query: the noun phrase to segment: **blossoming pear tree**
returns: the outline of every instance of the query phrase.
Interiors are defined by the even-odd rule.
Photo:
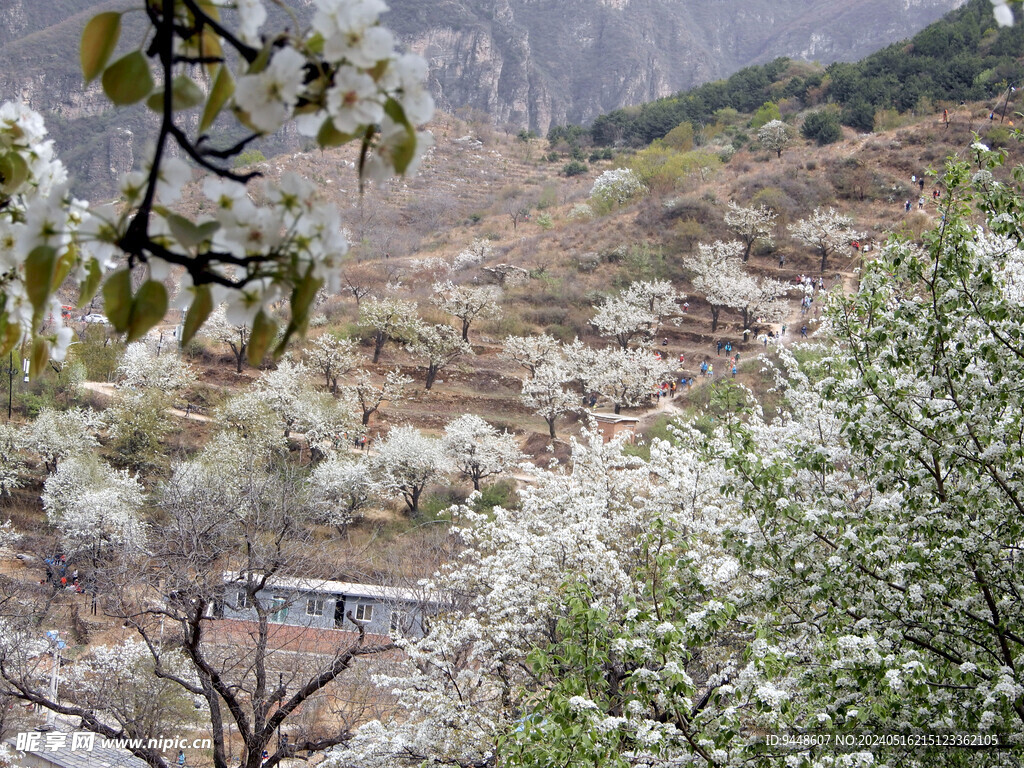
[[[852,228],[853,218],[840,213],[831,207],[825,208],[819,207],[809,216],[789,226],[791,235],[802,243],[816,250],[821,256],[820,272],[824,273],[827,266],[828,258],[847,247],[861,236]]]
[[[748,260],[755,242],[760,241],[770,247],[773,243],[772,233],[777,215],[764,205],[753,207],[743,207],[730,200],[729,209],[724,218],[725,224],[740,238],[744,245],[743,258],[744,263]]]
[[[525,458],[519,448],[513,435],[506,431],[499,432],[495,427],[478,416],[471,414],[464,414],[446,425],[442,441],[443,448],[455,470],[464,478],[472,482],[475,491],[479,491],[482,480],[509,472]]]
[[[613,337],[624,351],[635,338],[645,343],[651,341],[665,319],[679,315],[679,303],[685,300],[685,295],[675,289],[670,282],[662,280],[635,282],[618,294],[606,298],[598,308],[591,322],[601,335]]]
[[[461,338],[468,343],[468,334],[471,323],[477,318],[489,318],[501,316],[500,303],[502,292],[497,286],[487,285],[479,286],[463,284],[454,284],[449,280],[442,283],[437,283],[433,286],[434,296],[430,300],[444,312],[452,315],[461,321]]]
[[[419,56],[396,53],[393,34],[380,24],[383,0],[315,0],[311,23],[278,30],[263,29],[267,16],[262,0],[150,0],[140,4],[147,20],[137,41],[121,40],[124,11],[108,10],[93,16],[81,34],[81,64],[86,84],[98,79],[107,98],[117,107],[144,102],[159,115],[159,128],[143,168],[126,175],[120,185],[124,204],[115,210],[93,209],[67,195],[65,168],[55,157],[40,116],[15,102],[0,107],[0,354],[26,344],[33,374],[51,358],[63,360],[72,332],[63,326],[57,293],[69,278],[78,289],[80,306],[101,291],[108,319],[133,342],[163,318],[170,301],[164,282],[174,267],[182,273],[179,299],[187,308],[182,341],[187,342],[221,302],[232,325],[249,327],[248,357],[258,362],[278,336],[277,323],[265,309],[272,302],[288,298],[292,312],[275,348],[279,355],[292,337],[304,333],[317,291],[324,286],[338,287],[340,261],[348,247],[335,209],[319,201],[313,185],[293,174],[265,187],[266,206],[255,206],[247,191],[256,174],[233,171],[232,162],[254,139],[278,131],[291,121],[322,148],[357,143],[361,181],[414,172],[431,138],[416,128],[431,119],[433,103],[422,83],[427,67]],[[190,218],[172,208],[197,169],[205,176],[201,189],[212,205],[210,213]],[[243,138],[224,143],[219,127],[227,119],[243,130]],[[229,5],[240,12],[233,17],[221,13]]]
[[[473,355],[473,350],[469,343],[463,339],[455,329],[446,324],[435,324],[419,322],[413,337],[405,347],[413,356],[423,359],[426,364],[425,390],[429,391],[435,382],[440,371],[445,367],[463,355]]]

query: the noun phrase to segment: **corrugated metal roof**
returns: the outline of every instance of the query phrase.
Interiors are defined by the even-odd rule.
[[[426,590],[389,586],[280,576],[274,576],[267,583],[266,589],[282,588],[291,589],[305,593],[342,594],[346,596],[371,598],[384,602],[426,602],[435,603],[439,601],[436,593]],[[237,573],[226,573],[225,578],[228,583],[243,583],[243,578]]]

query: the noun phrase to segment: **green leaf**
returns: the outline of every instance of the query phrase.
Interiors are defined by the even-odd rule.
[[[214,81],[199,123],[199,131],[204,132],[211,126],[225,105],[233,95],[235,90],[235,81],[227,67],[221,66]]]
[[[202,11],[213,20],[218,21],[220,20],[219,7],[216,3],[211,0],[201,0],[198,4]]]
[[[179,244],[188,249],[192,248],[210,239],[220,226],[218,222],[206,222],[199,226],[187,218],[177,214],[170,213],[165,217],[172,234]]]
[[[149,280],[142,284],[131,305],[131,311],[126,341],[129,343],[143,336],[166,316],[168,305],[168,294],[165,286],[160,282],[153,280]]]
[[[29,176],[29,168],[27,163],[20,153],[12,151],[0,156],[0,191],[6,194],[13,194]]]
[[[392,157],[397,174],[404,174],[414,158],[416,149],[416,133],[414,128],[409,122],[401,105],[393,99],[388,99],[385,105],[385,112],[396,123],[405,126],[405,135],[401,141],[392,144]]]
[[[183,327],[181,343],[186,344],[191,340],[213,310],[212,292],[209,285],[200,285],[194,287],[194,298],[185,316]]]
[[[247,351],[247,356],[251,365],[257,366],[261,363],[266,352],[277,331],[277,324],[261,310],[256,316],[254,320]]]
[[[122,106],[136,103],[150,94],[154,87],[154,83],[147,60],[141,51],[134,51],[118,60],[104,71],[102,79],[103,90],[115,105]]]
[[[358,138],[359,134],[346,133],[336,130],[332,118],[327,118],[319,130],[316,139],[319,146],[324,147],[334,147],[346,144]]]
[[[324,284],[324,280],[313,277],[312,272],[312,267],[310,267],[305,277],[294,289],[291,296],[292,316],[281,341],[274,350],[275,359],[284,353],[288,343],[296,333],[304,335],[307,329],[310,315],[310,309],[316,297],[317,293]]]
[[[76,307],[80,308],[86,306],[95,296],[100,284],[102,277],[102,271],[98,261],[95,259],[90,259],[86,266],[87,273],[85,279],[81,284],[80,289],[80,297]]]
[[[97,15],[90,20],[85,27],[82,34],[80,50],[81,64],[85,82],[88,83],[95,79],[104,69],[117,44],[121,29],[121,13],[115,12],[106,12]]]
[[[198,106],[206,100],[206,95],[193,79],[180,75],[171,84],[171,112],[178,112],[192,109]],[[164,88],[157,88],[145,101],[145,105],[155,112],[162,112],[164,108]]]
[[[78,259],[78,248],[73,242],[56,261],[54,270],[53,285],[58,288],[62,285]]]
[[[38,337],[34,339],[31,352],[29,376],[34,378],[43,371],[50,357],[49,343],[44,339]]]
[[[10,321],[8,315],[5,313],[0,316],[0,355],[5,355],[12,351],[21,339],[21,329],[19,324]]]
[[[130,270],[122,269],[111,275],[104,284],[103,289],[106,315],[117,331],[122,332],[127,331],[131,315],[132,308],[131,279]]]
[[[312,265],[304,278],[294,289],[291,297],[292,311],[292,316],[297,326],[304,331],[307,327],[310,314],[310,309],[320,288],[324,285],[324,280],[314,277]]]
[[[33,249],[29,254],[24,264],[25,282],[25,289],[36,315],[41,314],[52,292],[53,278],[57,255],[56,251],[53,247],[41,245]]]
[[[203,235],[198,226],[186,218],[175,213],[171,213],[167,215],[167,225],[177,242],[185,248],[194,248],[204,241]]]
[[[184,75],[178,75],[171,84],[171,100],[174,105],[175,112],[179,110],[190,110],[206,101],[206,95],[193,79]]]
[[[190,78],[186,76],[176,76],[172,83],[172,111],[181,111],[193,108],[204,102],[205,95],[198,85]],[[156,89],[147,100],[147,106],[154,111],[160,112],[163,108],[164,89]]]

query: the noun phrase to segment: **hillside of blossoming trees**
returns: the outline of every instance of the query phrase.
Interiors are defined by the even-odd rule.
[[[837,106],[772,100],[679,123],[647,145],[603,147],[579,131],[502,133],[475,115],[436,112],[424,59],[399,50],[379,0],[313,0],[309,16],[281,26],[259,0],[239,0],[236,17],[213,0],[152,0],[134,14],[108,3],[83,18],[78,67],[116,109],[144,104],[156,117],[144,161],[120,178],[118,201],[106,206],[74,196],[43,116],[19,101],[0,104],[0,373],[9,408],[0,436],[0,766],[111,749],[133,765],[389,767],[608,766],[1007,766],[1024,755],[1022,524],[1024,508],[1024,194],[1017,91],[1011,84],[977,101],[935,101],[902,111],[879,106],[869,134],[849,126]],[[282,131],[304,136],[309,150],[266,158],[255,142]],[[1013,9],[994,3],[990,39],[1013,23]],[[780,62],[784,78],[802,78],[803,64]]]

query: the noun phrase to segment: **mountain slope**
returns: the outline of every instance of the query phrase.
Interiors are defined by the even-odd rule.
[[[728,74],[744,66],[784,56],[850,60],[919,29],[964,0],[852,0],[840,5],[831,0],[432,0],[391,0],[385,19],[410,49],[423,53],[430,63],[430,85],[441,109],[452,112],[466,106],[485,113],[495,123],[545,132],[552,124],[583,123],[619,107],[646,102]],[[78,70],[78,42],[81,28],[93,12],[126,7],[120,0],[7,0],[0,9],[0,99],[19,98],[44,113],[79,188],[99,197],[114,194],[114,178],[137,162],[138,138],[151,123],[143,109],[110,111],[97,86],[83,90]],[[123,41],[137,41],[130,25],[143,23],[143,16],[127,13]],[[312,13],[312,0],[295,0],[302,15]]]
[[[784,0],[774,2],[718,0],[447,0],[426,7],[417,0],[392,0],[387,21],[413,49],[425,56],[431,64],[431,87],[443,109],[470,106],[490,114],[497,122],[544,131],[552,124],[582,123],[618,107],[645,102],[725,76],[745,66],[784,56],[829,62],[855,60],[892,41],[905,38],[961,4],[963,0],[922,0],[898,4],[885,0],[852,0],[848,2]]]

